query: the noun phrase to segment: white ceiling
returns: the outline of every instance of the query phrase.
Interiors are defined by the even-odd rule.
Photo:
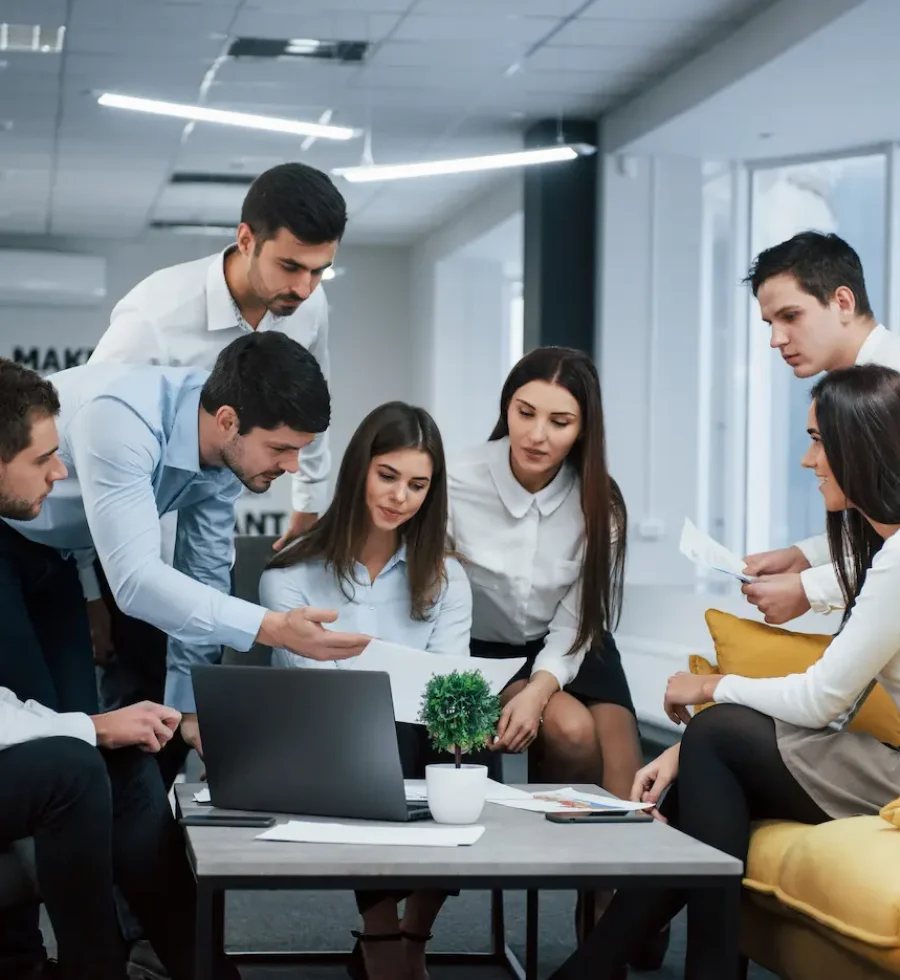
[[[263,0],[0,0],[0,21],[67,27],[64,54],[0,53],[0,229],[7,233],[136,237],[154,220],[234,224],[245,189],[168,184],[173,171],[252,174],[285,160],[299,159],[323,169],[360,162],[363,142],[317,142],[304,153],[295,137],[200,124],[187,132],[182,122],[99,107],[95,96],[105,90],[182,102],[310,120],[331,109],[334,122],[370,130],[376,163],[500,151],[521,146],[521,132],[531,120],[561,115],[592,117],[645,87],[766,5],[764,0]],[[443,221],[488,184],[491,177],[470,175],[382,185],[342,185],[352,213],[348,241],[410,241]],[[344,66],[312,61],[220,61],[203,96],[202,82],[234,36],[368,40],[373,46],[363,66]],[[506,74],[519,61],[523,70]]]
[[[900,140],[900,114],[896,98],[900,87],[900,60],[897,56],[897,42],[900,37],[900,4],[895,0],[865,0],[810,34],[779,55],[759,63],[757,68],[624,148],[628,152],[647,154],[681,154],[710,159],[741,159],[754,160],[828,154]],[[738,43],[739,35],[735,34],[729,43]]]

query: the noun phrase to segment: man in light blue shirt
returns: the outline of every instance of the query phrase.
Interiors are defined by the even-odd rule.
[[[330,403],[327,386],[313,355],[279,331],[240,337],[222,351],[211,374],[199,369],[117,365],[87,365],[63,372],[52,378],[60,397],[59,456],[69,471],[34,518],[7,523],[34,544],[48,546],[77,560],[86,600],[100,600],[92,564],[96,552],[117,605],[126,614],[151,623],[169,635],[165,702],[183,713],[182,734],[188,744],[201,749],[190,676],[191,664],[217,661],[223,644],[244,652],[256,642],[290,649],[314,659],[333,659],[360,654],[368,638],[322,629],[336,614],[308,608],[275,613],[229,595],[235,501],[244,487],[257,494],[265,491],[277,476],[297,469],[298,451],[329,425]],[[174,511],[179,513],[174,568],[161,561],[159,516]]]

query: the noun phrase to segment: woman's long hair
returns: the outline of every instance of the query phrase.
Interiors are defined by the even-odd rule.
[[[340,466],[332,502],[322,517],[294,543],[273,558],[268,568],[285,568],[299,563],[320,560],[332,569],[343,594],[352,602],[355,567],[371,529],[371,518],[366,501],[366,489],[371,460],[375,457],[400,450],[413,449],[422,451],[431,458],[433,470],[426,497],[417,513],[398,528],[398,543],[407,545],[406,561],[409,581],[411,617],[417,620],[427,619],[443,585],[448,511],[445,459],[441,437],[436,423],[425,410],[400,402],[391,402],[378,407],[365,418],[350,440]]]
[[[544,381],[564,387],[577,400],[581,414],[581,433],[568,454],[568,460],[574,467],[580,479],[581,506],[584,519],[586,545],[582,569],[582,597],[577,634],[570,653],[586,645],[600,646],[604,632],[614,627],[621,613],[626,549],[627,511],[619,487],[608,473],[605,432],[599,378],[592,360],[582,351],[559,347],[547,347],[531,350],[513,367],[501,391],[499,418],[489,438],[491,442],[509,435],[508,412],[513,395],[531,381]]]
[[[900,373],[873,363],[828,372],[812,389],[821,444],[836,482],[853,507],[826,515],[830,552],[845,601],[845,622],[864,583],[867,572],[884,541],[867,519],[889,525],[900,524]]]

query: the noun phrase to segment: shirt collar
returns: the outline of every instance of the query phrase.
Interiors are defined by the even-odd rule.
[[[379,574],[379,578],[383,576],[390,571],[401,562],[407,563],[407,547],[404,542],[387,562]],[[368,572],[360,562],[356,562],[357,569],[368,574]]]
[[[860,349],[855,364],[862,364],[871,363],[876,360],[878,351],[885,340],[889,337],[889,332],[885,326],[879,323],[866,339]]]
[[[537,493],[533,494],[520,485],[513,474],[509,460],[509,438],[505,437],[489,443],[489,469],[500,499],[511,515],[517,519],[523,518],[532,505],[536,504],[541,515],[548,516],[557,510],[571,490],[575,482],[575,473],[570,463],[566,461],[551,482]]]
[[[167,440],[165,465],[197,474],[201,471],[199,452],[199,408],[202,385],[182,388],[176,408],[172,427]]]
[[[207,272],[206,288],[207,330],[212,331],[239,327],[243,318],[226,282],[224,269],[226,256],[235,249],[236,245],[232,244],[210,262]]]

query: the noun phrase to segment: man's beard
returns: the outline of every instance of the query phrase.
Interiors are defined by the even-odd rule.
[[[40,509],[34,502],[29,502],[21,498],[8,496],[0,489],[0,517],[20,521],[32,521],[39,515]]]
[[[231,450],[231,446],[225,446],[222,450],[222,457],[225,464],[240,481],[244,487],[254,494],[258,495],[267,492],[271,484],[269,483],[261,487],[253,484],[251,481],[268,474],[255,474],[249,475],[241,465],[238,459],[238,454]]]

